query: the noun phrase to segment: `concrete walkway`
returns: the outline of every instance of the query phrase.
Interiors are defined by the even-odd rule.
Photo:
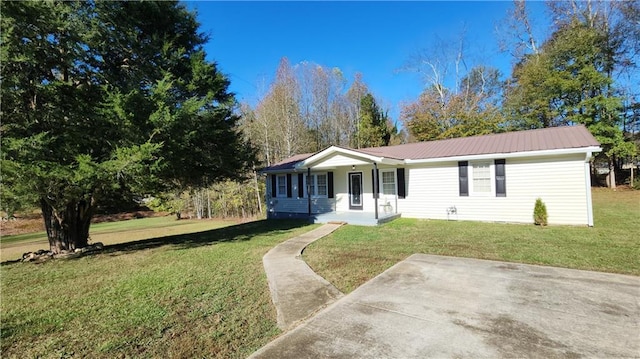
[[[332,303],[343,295],[340,291],[323,278],[316,274],[300,257],[304,248],[316,240],[329,234],[339,228],[342,224],[326,224],[318,228],[282,243],[270,250],[263,258],[263,264],[266,272],[272,299],[277,311],[277,324],[280,329],[286,330]]]
[[[415,254],[399,263],[257,351],[250,358],[553,358],[640,358],[640,277],[632,276],[494,261]]]

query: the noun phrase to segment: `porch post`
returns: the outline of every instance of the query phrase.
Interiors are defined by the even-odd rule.
[[[308,206],[308,215],[310,218],[311,214],[311,198],[310,194],[311,190],[310,185],[311,187],[310,181],[311,177],[310,176],[310,168],[308,168],[307,171],[307,188]]]
[[[378,217],[378,193],[377,195],[376,190],[378,187],[378,172],[377,163],[373,163],[374,166],[373,177],[373,190],[372,190],[374,198],[374,204],[375,218],[377,221]]]

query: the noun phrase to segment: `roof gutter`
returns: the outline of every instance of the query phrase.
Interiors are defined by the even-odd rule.
[[[564,149],[547,150],[520,152],[502,153],[493,153],[477,155],[469,155],[459,156],[443,157],[424,159],[409,159],[405,160],[405,164],[418,164],[443,162],[458,161],[481,160],[499,158],[515,158],[524,157],[547,156],[555,155],[578,154],[588,153],[589,155],[594,152],[599,152],[603,150],[598,146],[587,147]]]
[[[592,152],[587,152],[585,155],[584,171],[585,181],[585,186],[587,210],[587,223],[589,227],[594,227],[593,210],[592,202],[591,183],[591,174],[590,161],[592,156]]]

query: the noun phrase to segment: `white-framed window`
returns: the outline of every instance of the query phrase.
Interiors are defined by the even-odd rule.
[[[276,191],[277,197],[287,197],[287,182],[286,184],[287,176],[285,175],[277,175],[276,180]]]
[[[472,193],[477,194],[491,194],[492,190],[491,162],[471,162],[472,170]]]
[[[505,159],[496,159],[492,161],[477,161],[473,162],[461,161],[458,164],[459,196],[464,197],[471,195],[484,196],[488,196],[493,194],[497,197],[506,197],[507,193],[507,183],[506,179],[507,173],[507,165]]]
[[[319,197],[326,198],[328,194],[328,182],[327,173],[315,173],[310,175],[310,195],[313,197]]]
[[[472,186],[472,192],[477,193],[491,193],[491,166],[490,162],[477,162],[472,164],[472,179],[473,177]]]
[[[396,172],[395,170],[393,171],[382,171],[382,193],[385,195],[396,195]]]

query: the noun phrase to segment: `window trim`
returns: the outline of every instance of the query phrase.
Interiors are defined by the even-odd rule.
[[[397,196],[397,176],[396,169],[388,169],[382,170],[381,168],[380,173],[380,186],[382,190],[380,195],[391,196]],[[392,173],[393,178],[393,182],[391,183],[385,183],[388,185],[393,184],[393,193],[389,194],[385,192],[385,187],[384,189],[385,184],[384,179],[384,173]]]
[[[506,187],[507,167],[505,159],[495,159],[491,160],[462,161],[458,162],[459,197],[467,197],[471,196],[480,197],[488,197],[493,196],[497,198],[503,198],[507,197],[506,192]],[[474,177],[476,166],[481,165],[488,165],[490,191],[484,192],[476,191]],[[504,191],[498,194],[498,165],[502,166],[502,170],[503,174],[500,180],[504,185]]]
[[[276,197],[281,198],[286,198],[287,196],[287,175],[285,174],[277,174],[275,178],[276,178]],[[280,183],[281,177],[283,180],[283,190],[281,191]]]
[[[495,191],[494,183],[495,179],[494,170],[494,164],[490,161],[486,161],[475,161],[469,162],[471,169],[468,173],[470,187],[469,191],[469,195],[474,196],[490,196],[494,195]],[[475,183],[475,172],[476,166],[480,165],[487,165],[488,169],[488,176],[487,178],[489,186],[489,191],[477,191]]]
[[[312,198],[328,198],[329,192],[329,177],[328,172],[317,172],[315,173],[311,173],[310,176],[305,176],[305,182],[307,179],[306,177],[310,177],[311,182],[309,187],[313,193],[310,196]],[[318,176],[325,176],[325,195],[318,195],[318,188],[319,190],[318,181]],[[305,184],[305,193],[307,188],[306,183]],[[309,194],[307,192],[307,197]]]

